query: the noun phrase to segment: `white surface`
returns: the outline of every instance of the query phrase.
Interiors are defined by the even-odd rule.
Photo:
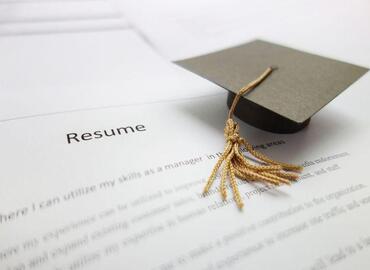
[[[222,92],[218,88],[160,57],[131,30],[112,30],[95,32],[3,37],[0,43],[0,52],[2,60],[0,64],[1,107],[0,120],[41,114],[100,107],[174,99]],[[162,87],[162,85],[173,85],[173,87]]]
[[[128,23],[125,19],[121,18],[109,18],[105,19],[94,19],[74,20],[58,21],[48,22],[50,21],[42,22],[10,23],[6,23],[0,24],[0,36],[13,35],[19,35],[46,34],[61,33],[70,32],[74,32],[93,31],[115,29],[119,29],[128,28]]]
[[[113,8],[110,2],[102,0],[93,0],[91,1],[38,1],[4,2],[6,3],[0,1],[0,23],[32,22],[49,21],[55,21],[77,19],[81,20],[94,18],[98,19],[116,17],[120,16],[119,12]]]
[[[111,2],[100,0],[92,0],[42,1],[0,1],[0,36],[9,35],[24,35],[57,33],[90,31],[123,28],[128,28],[129,24],[126,20]]]
[[[368,158],[370,153],[369,74],[363,77],[314,117],[308,128],[296,134],[279,135],[261,131],[242,123],[241,132],[253,145],[262,146],[272,141],[284,143],[261,150],[274,158],[295,163],[314,163],[304,169],[304,175],[314,174],[291,186],[259,193],[261,185],[247,184],[239,186],[245,197],[245,210],[240,214],[233,201],[224,207],[212,210],[222,199],[218,192],[204,198],[199,195],[215,161],[206,159],[210,155],[222,150],[224,144],[223,131],[227,111],[224,92],[217,87],[163,60],[136,34],[129,30],[112,30],[86,33],[70,33],[0,37],[0,150],[0,270],[31,269],[142,269],[157,270],[200,269],[205,270],[228,269],[303,269],[369,269],[370,244]],[[258,37],[355,63],[370,66],[368,2],[354,1],[347,4],[342,1],[287,1],[283,3],[247,1],[141,1],[125,1],[123,10],[142,35],[164,55],[173,60],[208,52]],[[145,131],[77,142],[67,143],[67,133],[80,134],[145,124]],[[202,156],[202,162],[159,172],[158,167]],[[96,187],[94,192],[66,200],[63,196],[84,187]],[[359,184],[362,189],[334,198],[329,195]],[[287,217],[280,212],[302,204],[303,210]],[[88,217],[95,217],[95,222],[71,229],[71,224],[77,224]],[[332,156],[344,152],[349,154],[343,157],[315,163],[319,158]],[[145,202],[145,195],[162,193],[160,199]],[[139,172],[142,177],[120,183],[120,179],[129,178]],[[346,209],[344,213],[332,217],[335,207]],[[304,222],[308,227],[302,231],[291,229]],[[152,210],[166,206],[166,211],[148,215]],[[260,225],[270,217],[277,220],[268,225]],[[75,245],[77,239],[85,239],[82,245]],[[78,25],[71,22],[67,28],[72,29]],[[157,233],[152,232],[155,227],[164,229]],[[179,206],[179,201],[187,199],[187,203]],[[40,23],[39,30],[49,27]],[[262,246],[261,251],[249,247]],[[323,220],[313,226],[313,220]],[[31,29],[26,22],[23,29]],[[96,239],[97,231],[102,237]]]
[[[225,95],[187,100],[51,115],[0,123],[1,142],[0,203],[1,222],[0,227],[0,269],[14,269],[23,265],[28,270],[32,260],[41,262],[36,269],[91,269],[311,269],[321,259],[329,269],[347,269],[351,266],[361,269],[368,269],[370,248],[366,241],[370,234],[368,215],[369,181],[366,177],[369,152],[369,119],[365,115],[358,117],[349,110],[344,110],[339,102],[320,113],[304,131],[291,135],[278,135],[260,131],[242,124],[241,131],[255,146],[281,140],[286,143],[263,150],[272,157],[282,160],[300,163],[347,152],[347,156],[306,167],[304,174],[317,175],[303,180],[289,187],[285,186],[262,193],[257,192],[260,185],[248,184],[240,186],[240,191],[246,196],[244,212],[240,213],[232,200],[227,206],[213,210],[214,206],[222,200],[218,192],[203,198],[198,196],[216,160],[208,160],[206,156],[222,150],[224,143],[222,131],[226,114]],[[67,144],[66,133],[90,133],[99,130],[139,125],[145,125],[146,131]],[[158,167],[201,156],[204,160],[195,164],[158,172]],[[72,191],[94,186],[96,191],[67,200],[63,197]],[[96,217],[94,222],[72,229],[71,225],[92,216]],[[305,209],[290,215],[278,214],[300,205]],[[140,178],[120,183],[119,177],[140,174]],[[362,189],[347,194],[340,191],[362,184]],[[161,193],[160,199],[145,201],[150,195]],[[264,226],[260,224],[275,215],[276,221]],[[360,93],[365,85],[361,82],[352,89]],[[358,102],[358,96],[347,96],[346,102]],[[306,224],[303,232],[291,229],[300,224]],[[263,249],[249,252],[250,246],[262,245]],[[333,216],[336,212],[335,207],[345,209],[345,213]],[[31,241],[37,244],[25,249],[24,242]],[[6,252],[15,248],[19,251],[11,256]],[[173,89],[173,85],[164,83],[162,87]],[[355,200],[358,207],[348,210]],[[179,201],[187,199],[187,203],[177,206]],[[22,208],[25,214],[13,214]],[[80,245],[73,244],[79,239],[84,239]],[[153,233],[157,227],[163,228],[160,232]],[[96,240],[97,231],[103,236]],[[219,178],[212,188],[217,189]],[[112,213],[106,217],[100,217],[107,212]],[[254,223],[256,230],[249,230]],[[322,222],[313,224],[314,219]],[[335,166],[339,169],[329,172]]]
[[[269,1],[217,0],[195,1],[181,1],[161,0],[157,1],[145,0],[140,1],[130,0],[114,0],[133,24],[146,36],[163,55],[170,59],[175,60],[181,59],[210,52],[258,38],[279,43],[312,52],[370,67],[370,55],[368,51],[370,47],[370,1],[364,0],[344,1],[346,0],[332,1],[307,0],[299,1]]]

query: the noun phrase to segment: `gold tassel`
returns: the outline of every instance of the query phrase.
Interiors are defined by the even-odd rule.
[[[233,116],[235,108],[241,96],[252,90],[271,74],[274,68],[270,67],[254,81],[253,81],[239,90],[238,94],[236,95],[230,108],[224,131],[224,135],[226,140],[226,146],[223,153],[215,165],[202,194],[206,195],[211,187],[222,164],[224,163],[221,173],[220,192],[224,201],[227,197],[226,188],[226,183],[227,177],[229,177],[233,195],[239,209],[242,209],[244,205],[239,191],[237,185],[236,177],[249,181],[261,181],[265,183],[276,185],[286,184],[290,185],[291,181],[296,181],[299,177],[298,173],[302,171],[303,167],[276,161],[255,150],[246,140],[239,135],[239,126],[237,122],[233,120]],[[256,164],[247,159],[240,150],[241,146],[244,146],[246,150],[262,164]]]

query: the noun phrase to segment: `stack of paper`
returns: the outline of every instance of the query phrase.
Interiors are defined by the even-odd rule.
[[[262,14],[262,3],[252,2],[242,10],[229,7],[222,1],[207,3],[168,3],[166,7],[157,2],[146,1],[147,6],[141,8],[125,1],[124,17],[115,17],[119,12],[106,6],[107,2],[90,0],[74,1],[4,1],[0,2],[2,26],[11,25],[0,40],[0,270],[33,269],[148,269],[152,270],[193,269],[213,270],[220,269],[369,269],[370,235],[369,219],[370,195],[367,171],[370,143],[369,96],[370,75],[364,76],[314,118],[307,128],[297,134],[279,135],[259,130],[241,122],[241,132],[259,150],[276,159],[301,164],[305,167],[300,180],[291,186],[274,187],[253,182],[237,182],[245,203],[243,212],[236,208],[229,185],[227,201],[222,201],[217,181],[207,197],[201,195],[202,189],[224,145],[223,130],[227,113],[226,92],[213,84],[178,67],[156,53],[157,50],[173,60],[207,52],[242,41],[242,28]],[[282,4],[263,5],[266,12],[274,18],[244,37],[248,39],[270,28],[272,38],[280,26],[286,26],[288,19],[280,21],[289,5],[294,5],[299,13],[291,15],[296,22],[305,9],[321,18],[321,13],[306,2],[301,5],[291,2]],[[326,54],[370,67],[370,60],[365,52],[366,40],[361,44],[344,39]],[[302,39],[304,32],[288,40],[288,32],[282,31],[281,41],[317,50],[323,42],[323,52],[331,46],[332,38],[320,40]],[[119,20],[119,26],[125,17],[135,28],[97,27],[98,22]],[[357,26],[364,29],[364,2],[354,2]],[[332,32],[355,28],[349,24],[338,22]],[[29,6],[10,16],[10,7]],[[354,41],[362,37],[357,27],[352,33]],[[306,15],[299,24],[308,28]],[[344,14],[344,6],[339,7],[336,14]],[[176,4],[184,14],[173,12]],[[320,25],[311,17],[314,28]],[[90,25],[85,29],[79,21]],[[206,9],[214,11],[208,17]]]

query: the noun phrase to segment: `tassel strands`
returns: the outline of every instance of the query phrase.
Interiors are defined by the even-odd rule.
[[[233,118],[234,111],[238,102],[243,95],[249,92],[257,86],[272,73],[274,68],[270,67],[256,79],[240,89],[238,93],[235,97],[229,111],[224,131],[224,135],[226,140],[226,145],[223,153],[215,165],[203,191],[203,195],[206,195],[213,184],[217,174],[223,164],[221,172],[220,191],[223,200],[227,199],[226,182],[229,178],[234,199],[239,209],[243,208],[244,204],[237,185],[236,177],[248,181],[259,181],[274,185],[289,184],[293,181],[298,180],[298,173],[302,171],[303,167],[281,162],[274,160],[255,150],[250,143],[239,135],[239,125]],[[255,164],[246,158],[241,151],[242,145],[254,157],[262,164]]]

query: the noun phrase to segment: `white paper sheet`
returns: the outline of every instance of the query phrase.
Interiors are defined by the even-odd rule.
[[[120,17],[120,12],[113,8],[110,2],[102,0],[93,0],[89,1],[34,1],[6,2],[0,1],[0,23],[32,22],[49,21],[54,21],[80,19],[80,20],[93,18],[98,19],[117,17]]]
[[[0,1],[0,36],[9,35],[28,35],[41,33],[48,34],[52,33],[75,32],[124,28],[128,28],[129,24],[113,4],[107,1],[97,0],[70,0],[68,1]]]
[[[58,33],[75,32],[94,31],[98,31],[116,29],[123,29],[128,28],[128,23],[122,18],[114,18],[112,19],[105,19],[97,20],[93,19],[89,20],[72,20],[53,22],[45,22],[23,23],[14,23],[0,24],[0,36],[17,35],[49,34]]]
[[[245,210],[240,212],[233,202],[230,189],[227,203],[222,203],[220,194],[216,191],[218,179],[209,197],[201,197],[200,193],[215,162],[214,156],[224,147],[223,128],[226,115],[226,95],[213,96],[155,103],[65,113],[0,122],[0,163],[3,167],[0,171],[0,269],[235,269],[369,269],[370,239],[369,213],[370,201],[369,181],[366,176],[369,151],[370,120],[366,115],[367,103],[362,94],[369,84],[369,76],[365,76],[313,119],[308,128],[296,134],[279,135],[263,132],[241,123],[241,131],[258,149],[277,159],[302,164],[306,167],[299,182],[291,186],[282,186],[276,189],[253,183],[239,185],[245,201]],[[162,87],[179,91],[182,85],[161,81]],[[115,136],[96,135],[106,132],[111,135],[113,128]],[[348,108],[351,103],[358,104],[357,108]],[[130,90],[143,90],[140,85]],[[79,138],[67,140],[67,136]]]
[[[0,64],[1,106],[0,119],[18,118],[34,115],[108,106],[157,101],[219,93],[223,90],[166,61],[159,56],[138,36],[130,30],[112,30],[83,33],[70,33],[42,35],[2,37],[0,44],[0,53],[2,60]],[[173,87],[162,87],[163,83],[171,83]]]
[[[363,65],[370,66],[370,57],[367,50],[370,46],[369,16],[370,2],[366,0],[344,1],[321,1],[315,0],[293,1],[266,1],[220,0],[198,1],[176,1],[164,0],[156,1],[114,0],[133,24],[146,36],[163,55],[172,60],[184,59],[192,56],[199,55],[259,38],[315,53]]]

